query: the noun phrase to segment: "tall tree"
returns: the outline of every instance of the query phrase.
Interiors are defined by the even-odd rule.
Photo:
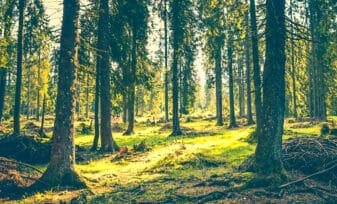
[[[234,98],[234,83],[233,64],[233,46],[234,48],[233,41],[233,34],[231,30],[233,28],[229,28],[228,35],[229,35],[228,40],[227,56],[228,58],[228,66],[229,84],[229,91],[230,109],[230,119],[229,128],[233,128],[237,127],[236,119],[235,115]]]
[[[282,140],[284,119],[285,101],[285,37],[286,33],[285,24],[285,0],[267,0],[266,5],[266,59],[264,68],[263,83],[263,91],[264,95],[263,100],[263,119],[261,125],[261,134],[258,135],[258,142],[255,154],[256,166],[259,173],[265,176],[273,175],[276,176],[283,176],[283,166],[281,158],[282,148]]]
[[[295,44],[294,37],[295,39],[294,32],[294,15],[293,6],[294,8],[293,0],[290,0],[290,14],[291,26],[290,30],[291,34],[290,39],[291,59],[291,69],[292,87],[292,92],[293,110],[293,115],[296,119],[298,117],[297,104],[297,96],[296,77],[295,56],[295,47],[294,42]]]
[[[19,135],[20,133],[20,117],[21,97],[22,77],[22,73],[23,53],[23,32],[24,14],[24,10],[26,1],[24,0],[20,0],[19,3],[19,22],[17,40],[17,63],[16,84],[15,93],[14,114],[14,135]]]
[[[168,104],[169,98],[169,79],[168,60],[168,15],[167,4],[167,0],[164,0],[164,42],[164,49],[165,49],[164,53],[165,63],[164,61],[165,66],[164,90],[164,110],[165,114],[164,118],[165,122],[168,122],[169,120],[169,108]]]
[[[172,136],[177,136],[182,134],[182,132],[180,128],[179,113],[179,84],[178,80],[179,76],[178,75],[179,73],[178,68],[179,60],[179,56],[181,56],[181,47],[180,47],[183,41],[183,33],[184,33],[181,19],[182,17],[182,4],[183,4],[182,0],[173,0],[172,5],[172,38],[173,52],[171,72],[172,72],[172,108],[173,118],[172,116],[173,129],[171,135]]]
[[[254,82],[255,103],[256,121],[256,131],[258,135],[261,131],[262,108],[261,85],[261,74],[259,62],[259,50],[258,39],[257,22],[256,15],[255,0],[250,0],[250,21],[251,37],[252,45],[253,65],[253,70],[254,76],[253,74]]]
[[[15,1],[13,0],[12,1],[8,0],[9,1],[5,1],[3,6],[4,10],[3,16],[1,16],[1,20],[3,23],[3,38],[1,41],[2,50],[1,53],[2,57],[0,71],[0,123],[2,119],[4,111],[5,97],[7,82],[7,75],[9,67],[10,58],[11,36],[11,32],[13,13],[14,8],[15,4]]]
[[[134,133],[135,111],[135,97],[137,77],[137,72],[140,73],[140,66],[146,55],[145,49],[143,49],[145,44],[147,40],[147,30],[148,12],[147,5],[146,1],[140,0],[130,0],[126,2],[125,8],[127,8],[126,14],[127,18],[126,20],[128,24],[130,29],[131,39],[131,58],[130,69],[127,76],[128,84],[128,106],[127,104],[128,112],[128,127],[124,135],[129,135]]]
[[[98,31],[97,54],[97,68],[99,69],[100,89],[101,117],[101,127],[100,131],[101,135],[101,151],[118,151],[119,148],[112,136],[111,123],[111,108],[110,79],[110,75],[111,71],[110,64],[110,49],[109,45],[110,41],[109,36],[109,0],[100,0],[99,9]]]
[[[68,185],[80,188],[86,186],[80,179],[74,168],[75,160],[75,154],[74,135],[75,131],[74,124],[75,98],[75,80],[76,82],[78,64],[77,57],[78,44],[79,40],[78,34],[79,14],[79,0],[64,0],[63,5],[63,18],[61,36],[61,42],[60,51],[58,81],[56,109],[56,115],[52,140],[51,160],[46,170],[40,179],[41,183],[46,183],[51,186]]]
[[[246,88],[247,96],[247,125],[255,124],[254,123],[254,122],[252,114],[252,108],[251,89],[251,51],[250,53],[251,48],[250,37],[251,37],[249,27],[249,11],[248,9],[245,13],[244,20],[245,26],[246,28],[244,44],[245,59],[246,73],[246,84],[247,90]],[[248,3],[248,0],[246,0],[246,3]]]
[[[205,29],[204,34],[206,41],[204,49],[209,62],[213,65],[212,72],[213,72],[212,77],[209,81],[215,81],[216,109],[216,125],[221,126],[223,125],[223,107],[222,100],[223,102],[222,91],[223,76],[222,59],[222,52],[224,45],[225,38],[224,31],[224,6],[224,1],[213,1],[210,5],[209,1],[200,1],[200,10],[202,22]]]
[[[311,40],[311,49],[309,65],[309,100],[310,114],[312,118],[323,121],[326,120],[327,115],[326,110],[327,79],[327,74],[329,70],[327,62],[325,58],[327,53],[327,48],[329,43],[328,34],[328,29],[329,21],[327,16],[332,16],[328,13],[329,9],[329,3],[321,0],[317,1],[309,0],[308,3],[309,16]]]

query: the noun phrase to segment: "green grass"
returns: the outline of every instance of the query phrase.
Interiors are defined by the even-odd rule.
[[[119,161],[112,162],[113,154],[102,154],[89,151],[93,140],[93,134],[86,135],[82,135],[77,132],[75,143],[80,146],[86,148],[85,155],[86,161],[76,165],[76,169],[85,180],[90,189],[95,195],[90,197],[92,202],[104,202],[121,203],[130,202],[134,199],[146,201],[158,201],[165,198],[168,195],[186,188],[191,184],[209,179],[211,177],[222,175],[231,172],[234,176],[233,169],[243,162],[248,156],[254,153],[255,145],[249,144],[243,139],[254,131],[254,126],[242,127],[231,130],[221,127],[215,126],[215,121],[208,121],[204,120],[195,122],[181,123],[187,130],[183,136],[177,137],[168,137],[170,130],[162,130],[162,123],[155,126],[148,126],[138,123],[135,129],[136,133],[131,136],[123,136],[121,132],[114,132],[113,137],[119,146],[127,146],[130,152],[128,156]],[[23,199],[22,202],[42,202],[50,200],[66,200],[73,195],[78,193],[78,191],[69,191],[55,192],[49,191],[45,195],[37,194]],[[285,124],[285,138],[307,135],[319,135],[320,129],[320,125],[316,125],[308,128],[294,128],[289,124]],[[138,144],[144,140],[151,149],[147,152],[138,153],[132,151],[133,145]],[[237,174],[237,176],[249,178],[252,174],[248,174]],[[39,166],[38,169],[44,169],[46,166]],[[140,190],[132,189],[141,186]]]

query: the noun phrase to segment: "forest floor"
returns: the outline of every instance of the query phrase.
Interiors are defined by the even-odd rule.
[[[21,198],[6,197],[3,182],[10,177],[7,168],[10,162],[0,156],[0,187],[0,203],[58,203],[62,202],[71,203],[210,203],[337,203],[336,174],[326,174],[330,171],[337,172],[333,165],[337,157],[332,157],[328,165],[315,163],[311,164],[317,169],[309,169],[312,156],[323,162],[322,156],[337,153],[337,148],[333,148],[337,141],[332,138],[322,138],[320,134],[321,124],[312,124],[308,122],[295,122],[290,120],[285,125],[285,153],[288,157],[285,160],[288,178],[288,182],[299,180],[318,171],[319,174],[293,184],[281,187],[258,187],[250,188],[246,185],[255,175],[250,172],[242,171],[242,165],[254,152],[256,146],[247,139],[254,130],[254,126],[241,126],[235,129],[215,126],[215,121],[211,119],[190,119],[182,122],[182,128],[184,135],[180,137],[167,137],[170,133],[170,125],[141,122],[136,124],[136,133],[131,136],[123,136],[124,125],[115,125],[113,135],[119,146],[123,148],[123,152],[112,154],[104,154],[90,151],[94,133],[83,134],[83,128],[90,124],[88,120],[85,125],[77,123],[77,135],[75,139],[77,147],[77,162],[76,169],[86,182],[88,189],[83,190],[61,189],[53,189],[42,193],[26,194]],[[46,163],[24,167],[36,173],[32,180],[40,174],[38,170],[43,171],[46,167]],[[0,133],[6,135],[5,122]],[[51,136],[51,129],[47,127],[46,135]],[[15,175],[20,177],[20,173],[11,173],[11,178]],[[312,151],[309,156],[305,147]],[[48,138],[42,139],[45,144]],[[290,153],[297,150],[296,155]],[[27,131],[31,130],[31,127],[27,127]],[[17,166],[23,164],[17,162]],[[53,124],[51,119],[49,125]],[[302,161],[302,166],[298,165]],[[322,180],[321,175],[325,175]]]

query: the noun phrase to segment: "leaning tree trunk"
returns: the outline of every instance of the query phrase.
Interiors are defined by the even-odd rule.
[[[258,39],[257,25],[256,14],[255,4],[255,0],[250,0],[250,15],[251,39],[252,43],[253,63],[253,68],[254,74],[253,79],[254,77],[255,99],[256,123],[256,128],[257,136],[261,131],[261,124],[262,114],[261,109],[262,111],[261,90],[261,77],[259,61]]]
[[[118,151],[119,148],[115,142],[112,137],[111,122],[111,109],[110,78],[110,71],[109,42],[109,0],[100,0],[99,12],[98,31],[97,61],[97,66],[99,67],[100,75],[100,82],[101,116],[101,151]]]
[[[215,79],[216,105],[216,115],[217,121],[216,125],[218,126],[222,126],[223,125],[222,106],[222,67],[221,63],[222,57],[221,50],[221,46],[218,44],[217,46],[215,64]]]
[[[14,135],[19,135],[20,133],[20,117],[21,97],[22,77],[22,72],[23,52],[23,28],[24,16],[25,0],[20,0],[19,3],[19,23],[17,39],[17,66],[16,81],[15,94],[14,115]]]
[[[85,185],[80,179],[74,168],[75,160],[75,153],[74,136],[75,132],[74,123],[75,101],[75,92],[76,90],[75,83],[77,76],[77,68],[78,64],[77,59],[77,55],[79,36],[78,38],[79,14],[79,0],[64,0],[63,17],[60,52],[59,69],[57,94],[56,109],[56,115],[52,140],[51,160],[46,170],[40,179],[41,183],[45,183],[51,186],[63,186],[67,185],[78,188],[86,187]]]
[[[264,93],[263,102],[263,116],[261,133],[258,137],[258,142],[255,154],[256,164],[257,169],[260,174],[266,176],[283,176],[283,166],[281,158],[282,148],[282,140],[284,119],[285,101],[285,19],[285,0],[267,0],[266,33],[266,58],[264,70],[263,93]]]

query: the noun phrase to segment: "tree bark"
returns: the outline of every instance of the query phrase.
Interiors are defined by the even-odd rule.
[[[128,91],[124,90],[123,91],[123,97],[122,95],[123,99],[123,123],[126,123],[127,121],[128,116],[127,103],[128,105],[127,98],[127,94],[126,92]],[[128,87],[124,87],[125,89]]]
[[[254,74],[253,79],[254,77],[255,101],[256,122],[256,130],[257,136],[261,131],[261,124],[262,114],[261,109],[262,111],[261,82],[261,74],[259,62],[258,38],[257,26],[256,13],[255,4],[255,0],[250,0],[250,17],[251,37],[252,44],[253,62],[253,66]]]
[[[46,94],[43,95],[42,109],[41,124],[39,132],[39,135],[43,137],[45,136],[44,127],[45,120],[46,104]]]
[[[215,62],[215,79],[216,105],[216,115],[217,121],[216,125],[218,126],[222,126],[223,124],[222,105],[222,62],[222,57],[221,46],[217,44],[217,48],[216,53],[217,51]]]
[[[282,140],[284,119],[285,101],[285,22],[285,0],[267,0],[266,33],[266,58],[264,70],[264,74],[263,91],[264,95],[263,100],[263,110],[262,131],[258,138],[258,142],[255,154],[256,164],[258,172],[265,176],[271,175],[276,176],[283,176],[283,166],[281,158],[282,150]]]
[[[246,73],[247,99],[247,125],[251,125],[255,123],[254,122],[252,114],[252,108],[251,89],[251,63],[250,44],[249,40],[251,36],[249,30],[249,14],[247,11],[245,14],[245,23],[247,27],[247,33],[245,39],[244,45],[245,59]]]
[[[183,31],[181,27],[180,17],[181,13],[180,8],[181,4],[181,0],[173,0],[172,5],[172,11],[173,17],[172,17],[173,39],[173,52],[172,73],[172,106],[173,112],[172,110],[173,116],[172,121],[173,125],[173,129],[171,135],[171,136],[175,136],[182,135],[182,132],[180,128],[179,113],[179,78],[178,63],[180,55],[179,47],[182,40],[182,36],[181,36]]]
[[[52,140],[51,160],[46,170],[40,179],[41,183],[45,183],[52,187],[57,186],[66,186],[64,185],[80,188],[85,187],[85,183],[80,180],[79,177],[74,168],[75,160],[75,151],[74,138],[75,130],[74,125],[75,103],[76,81],[78,64],[77,59],[77,55],[79,36],[78,38],[79,15],[79,0],[64,0],[63,5],[63,17],[60,52],[58,87],[56,106],[56,115]]]
[[[94,128],[95,130],[93,144],[91,148],[91,151],[96,151],[98,146],[98,143],[100,135],[100,122],[99,118],[100,110],[100,92],[99,94],[100,88],[100,81],[99,74],[100,76],[99,66],[96,66],[96,70],[95,89],[95,95],[94,114]]]
[[[109,42],[110,44],[109,35],[109,0],[100,0],[99,13],[98,30],[97,63],[97,67],[99,67],[100,75],[100,85],[101,119],[101,127],[100,131],[101,135],[101,151],[118,151],[119,148],[116,143],[112,138],[111,121],[111,109],[110,78],[110,61]]]
[[[137,46],[136,31],[136,27],[134,24],[133,28],[132,37],[132,45],[131,64],[131,68],[129,78],[130,81],[128,89],[128,101],[127,99],[128,104],[127,108],[128,112],[128,127],[126,131],[123,135],[129,135],[134,134],[134,129],[135,109],[135,83],[137,64]]]
[[[310,24],[310,30],[312,39],[311,42],[311,55],[309,69],[310,67],[309,76],[310,84],[309,88],[311,95],[310,102],[311,100],[311,117],[317,120],[326,121],[327,116],[326,113],[326,99],[327,87],[325,73],[327,69],[327,65],[325,60],[323,56],[326,54],[327,46],[327,38],[323,30],[328,29],[321,26],[325,26],[325,20],[323,16],[324,3],[320,1],[315,1],[309,0],[309,8],[310,18],[309,16]]]
[[[165,64],[164,89],[164,106],[165,116],[164,118],[165,122],[168,122],[169,120],[168,99],[168,88],[169,80],[168,73],[169,75],[168,66],[168,27],[167,23],[168,19],[167,12],[168,14],[167,7],[167,0],[164,0],[165,15],[164,18],[164,31],[165,49],[165,53],[164,51],[165,57]]]
[[[7,80],[6,82],[7,74],[7,68],[0,68],[0,124],[3,118],[4,103],[5,101],[6,86]]]
[[[89,119],[89,114],[90,108],[88,107],[90,107],[89,103],[90,105],[89,98],[89,91],[90,81],[90,77],[89,73],[86,73],[86,87],[85,91],[86,95],[85,99],[86,97],[86,102],[85,115],[86,119]]]
[[[17,40],[17,65],[16,82],[15,93],[14,114],[14,119],[13,123],[14,128],[14,132],[13,134],[18,136],[20,133],[20,117],[21,101],[21,97],[22,77],[22,73],[23,53],[23,26],[24,18],[25,0],[19,0],[19,22]]]
[[[38,84],[37,95],[37,99],[36,103],[37,101],[36,114],[36,120],[39,121],[40,119],[40,90],[42,86],[41,79],[41,50],[39,50],[39,57],[38,72]]]
[[[4,22],[4,37],[6,40],[8,44],[6,47],[6,56],[8,59],[7,63],[6,63],[5,67],[1,68],[0,69],[0,123],[3,118],[5,99],[7,83],[9,83],[9,79],[7,82],[7,78],[9,66],[11,45],[9,42],[10,41],[11,31],[12,22],[14,6],[16,5],[16,1],[11,1],[9,5],[7,6],[3,16]]]
[[[240,55],[237,63],[238,65],[238,74],[239,92],[239,115],[240,117],[244,117],[245,115],[245,92],[244,76],[243,59],[242,54],[238,54]]]
[[[295,59],[294,44],[294,26],[292,22],[291,25],[291,63],[291,71],[292,85],[293,93],[292,91],[293,109],[293,115],[296,119],[298,117],[297,108],[297,98],[296,77]],[[293,12],[293,2],[294,1],[290,0],[290,13],[291,21],[294,21]]]
[[[236,119],[235,115],[234,96],[234,85],[233,66],[233,43],[231,35],[233,34],[229,34],[230,36],[228,40],[228,47],[227,51],[228,61],[228,65],[229,83],[229,93],[230,111],[230,121],[229,128],[233,128],[237,127]]]

